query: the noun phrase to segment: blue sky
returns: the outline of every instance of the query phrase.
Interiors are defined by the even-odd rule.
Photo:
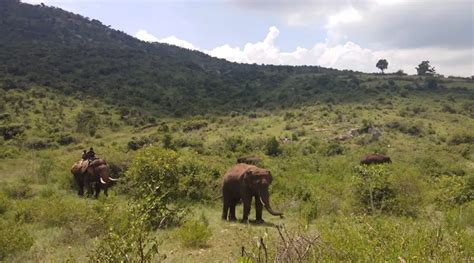
[[[386,58],[389,62],[388,72],[402,69],[410,74],[415,72],[414,67],[423,60],[430,60],[440,74],[469,76],[474,75],[473,23],[474,1],[470,0],[288,0],[206,0],[202,1],[180,0],[117,0],[22,0],[26,2],[36,4],[42,2],[93,18],[145,41],[165,42],[188,48],[200,50],[214,56],[245,63],[285,64],[300,65],[304,64],[372,72],[376,71],[375,64],[379,58]]]

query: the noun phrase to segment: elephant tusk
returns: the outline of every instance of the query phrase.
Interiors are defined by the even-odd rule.
[[[114,182],[121,180],[119,178],[115,178],[109,177],[110,182],[111,181],[115,181]]]
[[[107,184],[103,179],[101,176],[100,181],[102,184]]]

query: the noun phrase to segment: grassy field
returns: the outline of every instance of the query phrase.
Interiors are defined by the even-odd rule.
[[[340,93],[323,93],[315,102],[272,110],[253,110],[219,115],[178,118],[140,115],[136,112],[123,112],[115,107],[90,98],[67,97],[39,87],[24,91],[14,90],[2,91],[3,108],[1,118],[3,131],[17,126],[30,127],[12,137],[0,139],[0,259],[9,262],[78,262],[91,261],[113,234],[129,233],[125,229],[134,225],[129,208],[139,201],[133,198],[137,190],[131,187],[135,183],[134,160],[151,161],[141,155],[156,148],[176,155],[177,197],[167,204],[184,209],[175,222],[159,229],[147,228],[146,237],[157,240],[159,254],[152,261],[177,262],[234,262],[258,257],[259,241],[262,237],[271,259],[281,256],[283,246],[276,226],[284,225],[289,235],[315,237],[304,261],[396,261],[400,257],[410,262],[472,262],[474,258],[474,101],[474,83],[464,80],[443,79],[438,82],[445,87],[434,90],[416,89],[416,85],[424,85],[424,80],[412,77],[391,80],[389,76],[361,75],[360,97],[351,99]],[[248,225],[221,221],[220,183],[222,175],[234,164],[237,157],[250,154],[262,156],[262,166],[272,171],[274,179],[270,192],[274,209],[286,212],[283,219],[273,217],[264,211],[265,225]],[[91,146],[115,168],[115,175],[124,179],[111,189],[109,197],[100,196],[99,200],[78,197],[69,171],[73,163],[80,158],[82,150]],[[370,177],[362,177],[357,167],[360,159],[371,152],[385,153],[394,163],[366,171]],[[268,154],[268,141],[274,137],[278,140],[281,153],[274,156]],[[107,249],[114,251],[134,238],[123,234],[124,244],[115,239]],[[369,190],[378,191],[377,202],[374,210],[366,199]],[[243,246],[248,256],[240,258]],[[241,217],[242,207],[238,206],[237,218]],[[195,222],[197,227],[189,227],[186,222]]]

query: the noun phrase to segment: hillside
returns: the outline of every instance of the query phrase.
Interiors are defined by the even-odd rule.
[[[159,113],[182,115],[190,115],[213,112],[238,110],[249,107],[275,106],[286,101],[272,99],[279,96],[278,89],[281,83],[292,76],[305,73],[336,72],[332,70],[316,67],[262,66],[238,64],[210,57],[202,53],[159,43],[152,44],[143,42],[124,33],[107,27],[97,20],[93,20],[52,7],[22,4],[15,0],[8,0],[0,2],[0,59],[7,65],[0,69],[1,76],[7,83],[7,88],[16,87],[22,88],[34,83],[49,87],[66,94],[74,94],[78,93],[101,97],[108,102],[126,106],[133,106]],[[301,96],[300,100],[306,100],[306,96]]]
[[[93,20],[52,7],[26,5],[13,0],[0,1],[0,61],[5,62],[0,68],[0,262],[265,262],[263,254],[268,253],[268,261],[337,262],[473,262],[474,256],[474,83],[471,79],[370,74],[313,67],[269,66],[237,64],[213,58],[201,53],[163,44],[145,43]],[[263,212],[264,225],[221,221],[222,203],[220,199],[222,177],[240,156],[255,155],[263,159],[259,165],[271,171],[273,179],[270,189],[272,208],[285,213],[283,219]],[[91,146],[108,162],[112,176],[121,180],[110,188],[108,198],[102,192],[98,199],[78,196],[78,187],[70,172],[72,164]],[[390,156],[392,163],[367,167],[359,165],[360,158],[375,152]],[[242,219],[242,205],[237,205],[237,219]],[[250,219],[255,219],[255,207],[252,203]],[[308,252],[302,256],[295,249]]]

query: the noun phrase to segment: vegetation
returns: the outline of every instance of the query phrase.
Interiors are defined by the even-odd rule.
[[[0,69],[0,259],[9,262],[40,261],[44,262],[177,261],[251,261],[297,258],[308,261],[397,261],[471,262],[474,256],[474,151],[472,131],[474,127],[474,82],[468,79],[436,76],[410,76],[403,74],[368,74],[311,67],[241,65],[211,58],[200,53],[166,45],[144,43],[92,20],[54,8],[28,5],[8,0],[0,3],[0,56],[7,66]],[[221,221],[220,187],[222,175],[244,154],[262,157],[262,166],[272,172],[273,182],[270,190],[273,207],[286,213],[282,220],[263,212],[267,224],[257,226]],[[102,194],[98,200],[78,197],[70,170],[72,164],[81,157],[82,150],[92,146],[108,162],[114,177],[121,178],[105,198]],[[374,152],[389,155],[394,163],[367,167],[358,165],[361,157]],[[237,206],[237,217],[241,217],[242,206]]]
[[[416,68],[418,75],[424,76],[425,75],[432,75],[436,73],[435,70],[435,68],[431,66],[429,61],[422,61]]]
[[[376,67],[380,69],[382,73],[383,74],[384,74],[384,70],[388,68],[388,63],[386,59],[381,59],[376,63]]]

